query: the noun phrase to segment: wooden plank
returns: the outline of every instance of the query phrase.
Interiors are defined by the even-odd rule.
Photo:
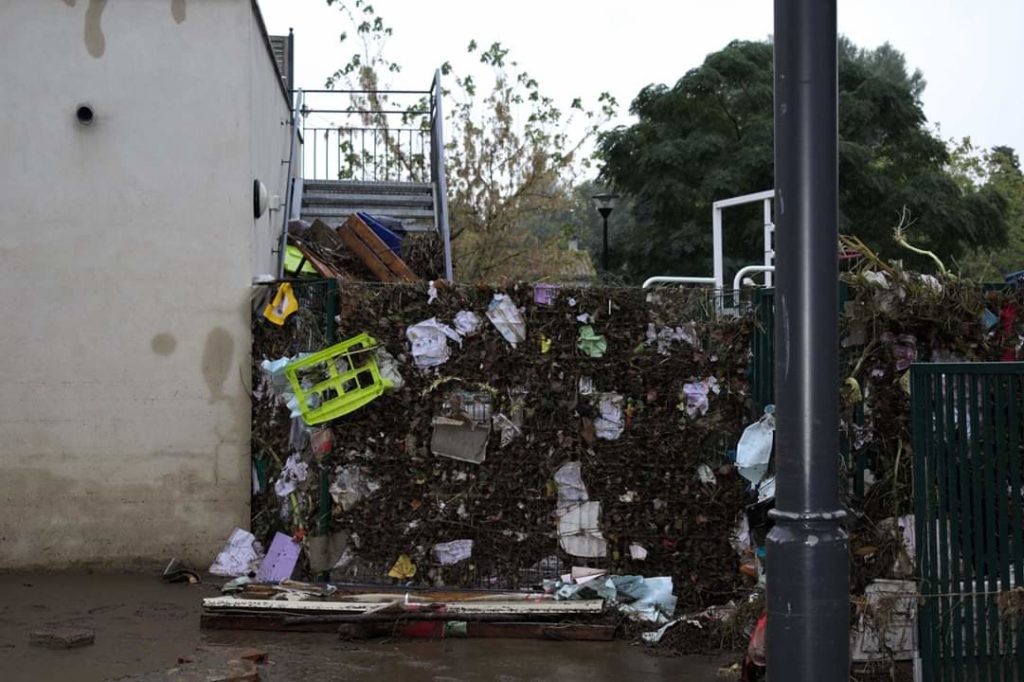
[[[389,282],[399,281],[416,282],[421,280],[411,270],[367,224],[353,214],[336,231],[345,243],[382,281]]]
[[[353,229],[360,238],[389,269],[395,275],[401,280],[409,282],[417,282],[421,280],[407,265],[377,234],[372,228],[357,216],[352,216],[346,224],[350,222],[349,229]]]
[[[249,614],[242,614],[219,612],[205,612],[200,615],[200,629],[207,629],[304,632],[337,632],[338,623],[326,622],[307,621],[296,623],[285,623],[285,614],[275,613]]]
[[[337,232],[347,247],[360,258],[369,269],[383,282],[396,282],[396,277],[390,270],[359,237],[355,232],[348,228],[348,223],[354,220],[361,224],[353,215],[345,224],[337,228]]]
[[[596,614],[603,610],[603,599],[590,600],[548,601],[459,601],[438,603],[447,613],[484,614],[543,614],[547,615],[566,614]],[[278,611],[298,613],[363,613],[377,609],[391,602],[298,601],[277,601],[257,599],[245,599],[230,597],[216,597],[203,599],[203,608],[210,609],[258,611]]]
[[[292,244],[301,252],[303,256],[318,273],[325,278],[334,279],[338,279],[341,275],[331,267],[320,260],[305,244],[295,239]]]
[[[517,622],[505,623],[471,622],[467,624],[467,636],[471,638],[504,638],[558,640],[563,641],[610,641],[614,639],[615,626],[606,624],[553,623],[529,623]]]

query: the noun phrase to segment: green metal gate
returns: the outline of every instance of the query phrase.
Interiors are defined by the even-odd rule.
[[[1024,673],[1024,507],[1022,469],[1024,409],[1024,363],[913,364],[911,371],[917,568],[920,580],[919,643],[925,681],[1019,680]]]

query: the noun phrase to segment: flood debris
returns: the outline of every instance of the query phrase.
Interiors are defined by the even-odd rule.
[[[765,408],[765,414],[756,422],[746,427],[739,440],[736,451],[736,464],[739,469],[740,474],[754,485],[760,483],[768,469],[773,448],[775,424],[774,407],[770,405]]]
[[[526,338],[526,324],[522,317],[521,312],[507,295],[500,293],[495,293],[486,313],[488,318],[506,341],[514,348]]]
[[[289,536],[282,533],[276,533],[267,552],[256,573],[256,579],[261,581],[276,582],[287,580],[291,578],[298,560],[302,544]]]
[[[63,626],[56,626],[32,631],[29,634],[29,645],[52,649],[69,649],[92,645],[95,641],[95,634],[93,630],[82,628]]]
[[[448,342],[449,338],[461,345],[462,339],[461,335],[450,327],[438,322],[436,318],[429,318],[407,328],[406,333],[416,366],[422,368],[436,367],[447,362],[450,356]]]
[[[443,543],[439,543],[433,546],[432,551],[435,560],[442,565],[452,565],[469,559],[472,554],[473,544],[473,540],[469,539],[462,539]]]
[[[232,532],[224,546],[209,569],[210,574],[227,577],[236,577],[255,572],[263,558],[262,549],[253,534],[237,527]]]
[[[192,569],[184,562],[177,558],[172,558],[163,571],[160,578],[165,582],[170,583],[179,583],[186,582],[190,584],[196,584],[201,582],[201,578],[198,572]]]
[[[489,441],[492,416],[491,395],[485,391],[475,391],[455,390],[450,393],[442,405],[440,414],[434,416],[432,420],[433,429],[431,441],[431,452],[435,455],[472,463],[479,464],[485,460],[487,445]]]

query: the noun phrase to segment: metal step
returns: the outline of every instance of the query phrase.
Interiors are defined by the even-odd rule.
[[[364,212],[375,215],[392,217],[402,221],[404,229],[409,232],[436,232],[433,210],[414,209],[376,206],[342,207],[320,206],[311,206],[302,208],[301,219],[311,223],[317,218],[332,226],[340,225],[352,215],[357,212]]]
[[[416,207],[433,209],[433,194],[360,194],[354,194],[304,190],[302,200],[302,206],[315,205],[371,205]]]
[[[429,183],[375,182],[355,181],[339,181],[305,180],[303,184],[304,192],[341,194],[404,195],[417,195],[424,194],[433,196],[433,185]]]
[[[321,205],[303,206],[302,215],[319,215],[348,216],[358,212],[364,212],[374,215],[381,215],[402,218],[434,220],[434,211],[430,209],[403,207],[359,204],[350,206]]]

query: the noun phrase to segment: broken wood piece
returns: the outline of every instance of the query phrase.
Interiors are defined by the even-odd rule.
[[[310,633],[337,632],[338,622],[326,622],[309,619],[304,622],[291,623],[286,621],[287,614],[279,613],[269,613],[247,614],[216,612],[201,613],[200,620],[200,628],[211,630],[281,631]]]
[[[293,244],[300,252],[305,260],[323,277],[330,279],[337,279],[342,275],[318,258],[305,244],[298,240],[293,240]]]
[[[404,261],[396,255],[378,235],[356,215],[352,215],[336,231],[349,249],[358,256],[375,275],[384,282],[417,282],[421,279],[416,276]]]
[[[534,639],[569,641],[610,641],[614,639],[615,626],[607,624],[567,623],[487,622],[467,622],[466,627],[466,636],[470,638],[501,638]]]
[[[81,628],[50,628],[29,632],[29,646],[37,646],[54,649],[70,649],[94,644],[95,636],[92,630]]]
[[[604,603],[602,599],[586,600],[544,601],[452,601],[443,603],[445,612],[466,614],[475,613],[551,615],[564,614],[595,614],[603,611]],[[296,613],[364,613],[392,602],[296,601],[279,601],[225,597],[215,597],[203,599],[203,608],[212,610],[281,611]]]

